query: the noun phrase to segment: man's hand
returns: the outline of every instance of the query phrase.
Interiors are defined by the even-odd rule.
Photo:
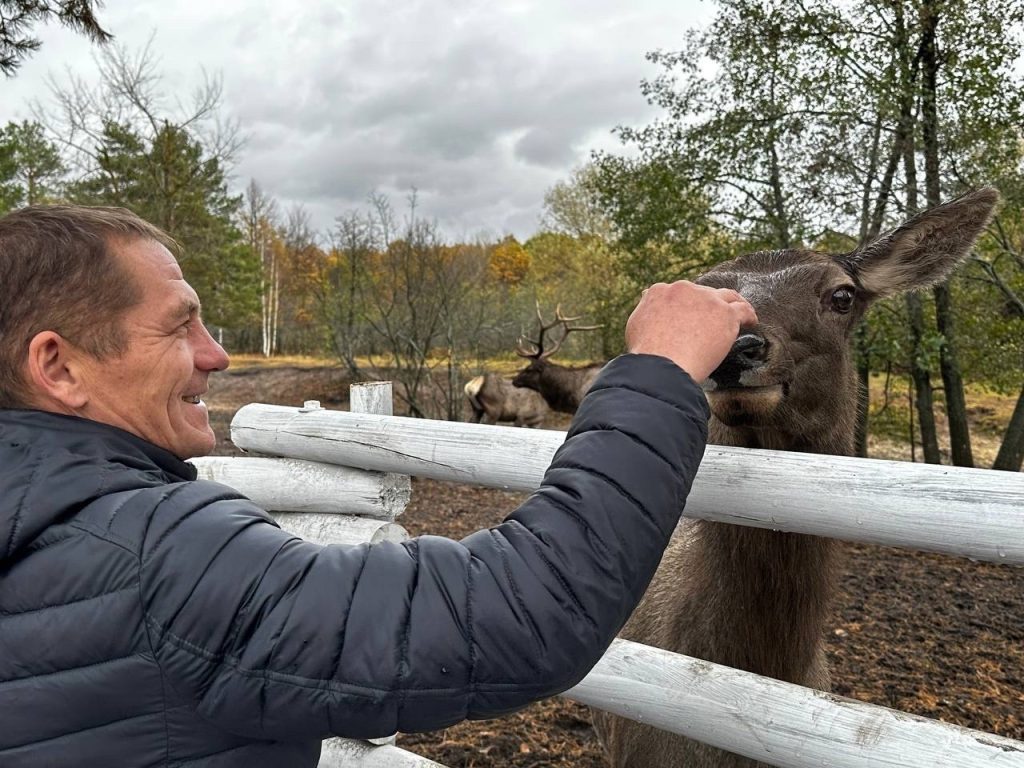
[[[627,347],[630,352],[660,355],[670,359],[686,371],[697,382],[703,381],[725,358],[739,334],[740,327],[756,326],[757,317],[753,307],[736,291],[728,289],[715,289],[685,281],[670,283],[657,283],[646,289],[627,322],[625,331]]]

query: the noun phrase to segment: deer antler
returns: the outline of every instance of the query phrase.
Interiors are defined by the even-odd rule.
[[[556,307],[554,320],[550,323],[545,323],[540,309],[539,300],[535,305],[539,324],[539,332],[537,341],[520,337],[516,350],[517,355],[525,358],[537,360],[546,359],[558,351],[568,334],[574,331],[586,331],[599,329],[604,325],[580,326],[572,326],[568,325],[583,316],[566,317],[562,315],[560,302]],[[544,337],[546,332],[559,325],[564,329],[562,334],[550,349],[544,350]],[[528,349],[525,344],[531,345],[533,349]]]

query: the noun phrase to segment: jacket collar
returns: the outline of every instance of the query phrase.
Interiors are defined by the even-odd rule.
[[[0,409],[0,435],[4,435],[11,430],[33,436],[33,442],[37,439],[46,442],[59,435],[57,442],[87,456],[123,462],[131,467],[146,464],[153,465],[167,477],[168,482],[197,479],[197,471],[194,466],[180,459],[165,449],[117,427],[79,417],[28,409]]]

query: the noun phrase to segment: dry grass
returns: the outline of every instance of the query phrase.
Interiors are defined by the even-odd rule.
[[[912,453],[910,442],[911,405],[907,378],[893,376],[887,383],[885,376],[877,375],[871,379],[871,399],[869,429],[869,456],[904,461],[922,461],[919,444]],[[971,433],[972,451],[977,467],[990,467],[994,461],[1016,402],[1016,396],[999,394],[980,384],[968,384],[965,392]],[[941,392],[937,392],[935,413],[940,453],[945,464],[950,462],[950,442],[944,402]],[[914,411],[915,435],[919,436]]]

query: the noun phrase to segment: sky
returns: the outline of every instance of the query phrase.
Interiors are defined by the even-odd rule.
[[[611,131],[617,125],[645,125],[659,113],[640,95],[640,81],[659,72],[644,56],[649,50],[678,50],[686,30],[711,23],[715,5],[707,0],[513,0],[497,3],[478,0],[370,0],[269,2],[258,0],[109,0],[97,12],[102,25],[130,52],[140,52],[151,39],[168,111],[203,82],[203,72],[223,78],[222,117],[237,120],[245,143],[232,170],[231,188],[240,193],[252,178],[285,210],[301,204],[317,231],[327,232],[337,215],[366,208],[370,193],[384,193],[403,212],[410,192],[416,190],[419,214],[434,221],[451,240],[514,235],[522,241],[538,230],[545,192],[587,160],[593,149],[624,151]],[[22,65],[14,79],[0,80],[0,123],[32,117],[31,102],[51,103],[48,77],[66,85],[70,71],[91,85],[99,80],[95,49],[86,39],[54,24],[36,28],[43,47]]]

